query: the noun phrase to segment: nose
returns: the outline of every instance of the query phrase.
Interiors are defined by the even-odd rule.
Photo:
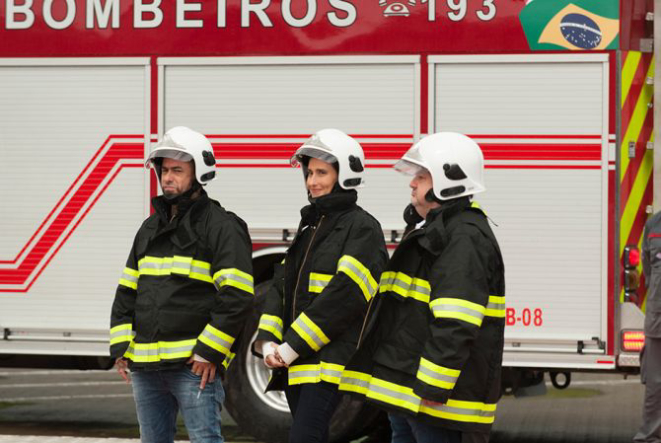
[[[409,184],[409,187],[413,189],[415,189],[417,186],[417,181],[415,175],[411,180]]]

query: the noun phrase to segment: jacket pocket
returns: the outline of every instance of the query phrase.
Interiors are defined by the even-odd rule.
[[[163,310],[159,314],[159,330],[165,340],[196,338],[202,331],[210,320],[210,316],[192,312],[188,312]]]
[[[420,357],[419,353],[397,347],[390,344],[384,344],[379,346],[373,357],[374,361],[388,368],[403,372],[410,375],[415,376],[418,370]]]

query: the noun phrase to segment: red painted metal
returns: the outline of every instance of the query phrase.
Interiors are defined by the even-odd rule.
[[[62,30],[51,29],[43,17],[44,0],[35,0],[29,11],[34,14],[34,23],[27,29],[8,29],[6,1],[0,8],[0,31],[2,35],[2,56],[17,57],[56,56],[121,56],[152,55],[156,56],[263,55],[384,54],[529,52],[528,44],[519,20],[519,14],[526,4],[524,0],[495,1],[496,15],[486,22],[478,18],[478,11],[486,10],[483,0],[468,0],[465,16],[457,21],[449,20],[450,9],[444,0],[409,6],[410,16],[387,16],[377,0],[337,1],[348,13],[332,6],[329,0],[291,1],[293,19],[285,20],[285,14],[289,12],[281,0],[270,1],[261,18],[257,13],[248,13],[247,0],[226,0],[226,11],[218,11],[218,2],[188,0],[185,4],[199,6],[202,11],[189,11],[182,14],[188,22],[177,25],[177,5],[185,2],[162,1],[158,10],[163,20],[154,28],[143,28],[134,18],[134,4],[154,2],[120,0],[118,27],[101,29],[96,19],[91,30],[87,28],[88,11],[85,0],[75,0],[74,20]],[[65,25],[68,11],[64,0],[53,3],[53,19]],[[308,3],[316,5],[316,13],[312,22],[299,21],[295,28],[293,20],[306,18]],[[436,6],[433,21],[429,20],[428,7],[433,2]],[[143,19],[153,21],[155,14],[143,13]],[[219,17],[225,19],[224,25],[218,26]],[[17,5],[26,3],[20,0],[10,0]],[[197,20],[202,27],[186,28],[181,25],[199,26]],[[25,20],[25,16],[18,15],[17,21]]]

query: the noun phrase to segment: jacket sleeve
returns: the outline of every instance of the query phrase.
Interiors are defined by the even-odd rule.
[[[369,303],[376,292],[378,280],[388,258],[383,234],[378,222],[369,219],[361,223],[356,223],[352,227],[337,265],[337,270],[306,310],[298,316],[286,333],[284,339],[302,358],[318,351],[346,330],[348,324],[360,320],[364,314]],[[314,274],[310,274],[311,281],[315,278]]]
[[[232,347],[241,331],[254,299],[254,285],[252,273],[251,242],[247,232],[239,222],[233,218],[222,223],[216,223],[209,227],[210,233],[207,239],[213,254],[211,269],[212,280],[217,290],[214,295],[214,302],[211,314],[211,319],[199,336],[193,352],[211,362],[220,365],[232,358]]]
[[[110,354],[111,358],[116,359],[123,356],[127,349],[135,334],[133,330],[133,321],[139,275],[137,260],[135,256],[135,250],[136,240],[134,242],[117,287],[111,313],[110,330]]]
[[[478,334],[486,312],[489,299],[489,289],[486,265],[481,258],[486,256],[486,251],[478,251],[478,246],[469,234],[459,233],[452,237],[434,266],[432,272],[438,272],[441,276],[440,281],[432,289],[429,306],[432,313],[431,334],[423,349],[414,385],[414,392],[424,399],[446,403],[452,391],[470,354],[472,346]]]
[[[283,283],[284,273],[284,259],[283,262],[275,265],[274,269],[273,284],[267,293],[265,297],[263,312],[259,320],[258,331],[255,342],[264,341],[275,342],[279,344],[282,343],[283,337],[284,313]],[[256,355],[261,356],[261,350],[257,349],[252,349]]]

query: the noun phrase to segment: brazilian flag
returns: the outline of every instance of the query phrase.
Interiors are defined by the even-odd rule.
[[[619,0],[531,0],[522,10],[519,17],[531,50],[596,50],[617,49],[619,42]]]

